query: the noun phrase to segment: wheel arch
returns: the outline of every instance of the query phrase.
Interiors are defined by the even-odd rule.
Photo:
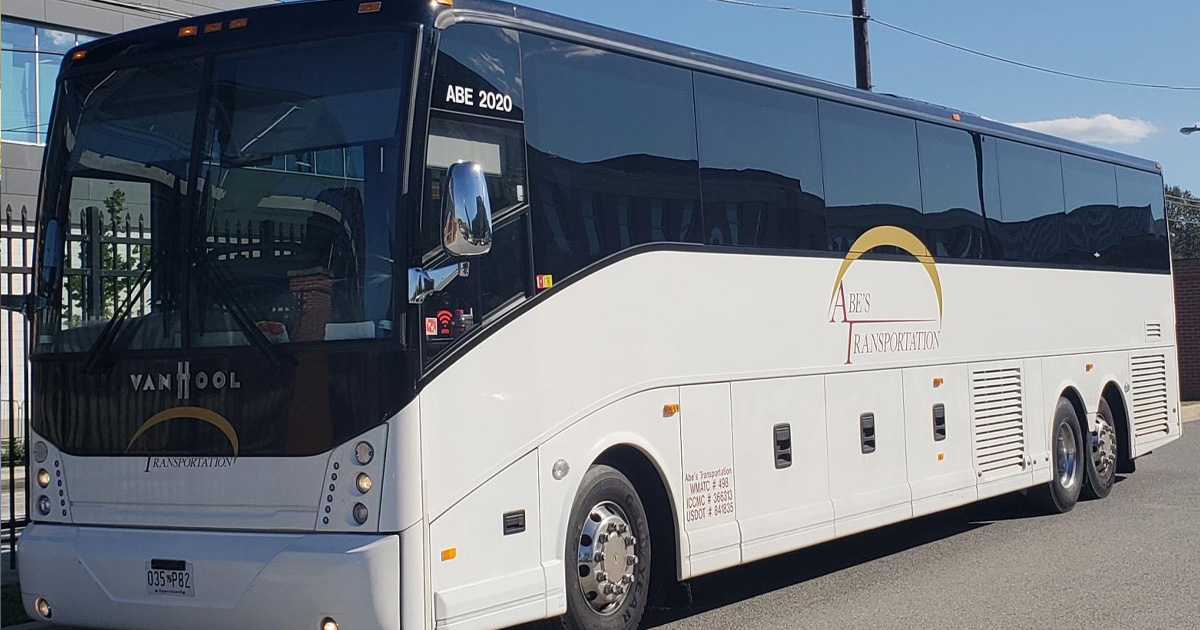
[[[1117,463],[1119,472],[1126,469],[1132,461],[1133,434],[1130,420],[1128,404],[1124,392],[1119,384],[1110,380],[1105,385],[1101,394],[1101,399],[1106,401],[1113,415],[1118,439]]]
[[[669,554],[654,553],[651,569],[652,589],[676,581],[681,577],[681,560],[683,551],[680,545],[680,539],[678,507],[672,498],[667,480],[662,469],[649,454],[637,446],[629,443],[619,443],[608,447],[595,458],[593,465],[607,465],[619,470],[628,478],[641,498],[648,517],[651,536],[651,550],[671,549]],[[663,562],[669,558],[670,562]]]
[[[1059,394],[1059,398],[1067,400],[1072,406],[1076,413],[1080,423],[1080,429],[1083,431],[1086,445],[1086,439],[1091,430],[1091,422],[1088,415],[1084,399],[1075,385],[1071,384],[1064,387]]]

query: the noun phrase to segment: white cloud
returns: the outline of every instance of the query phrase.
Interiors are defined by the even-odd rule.
[[[1159,131],[1151,122],[1135,118],[1122,118],[1106,113],[1088,117],[1071,117],[1048,120],[1012,123],[1014,126],[1082,142],[1101,144],[1134,144]]]

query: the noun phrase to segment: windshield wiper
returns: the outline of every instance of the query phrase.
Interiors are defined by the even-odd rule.
[[[141,298],[146,285],[157,269],[159,263],[164,256],[165,248],[158,248],[152,255],[146,266],[136,280],[133,289],[129,291],[124,300],[109,321],[89,351],[85,362],[84,373],[89,374],[95,374],[107,371],[103,368],[111,367],[109,355],[119,329],[132,313],[133,307]],[[164,320],[164,332],[166,324]]]
[[[274,369],[278,370],[285,360],[290,367],[297,363],[295,357],[290,354],[281,354],[274,344],[253,321],[246,309],[229,288],[229,283],[219,276],[217,271],[211,264],[206,253],[197,256],[194,252],[191,257],[195,265],[208,281],[211,289],[233,316],[234,320],[249,342],[258,349]]]

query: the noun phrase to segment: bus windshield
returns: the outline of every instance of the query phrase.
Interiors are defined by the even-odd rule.
[[[395,235],[398,174],[413,47],[411,33],[379,32],[191,57],[69,76],[60,86],[44,202],[38,352],[89,352],[102,345],[118,351],[387,338],[393,330],[393,260],[404,259]]]

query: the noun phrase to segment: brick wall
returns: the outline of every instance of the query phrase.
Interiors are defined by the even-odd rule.
[[[1173,267],[1175,291],[1178,355],[1180,370],[1180,381],[1181,395],[1184,400],[1200,400],[1200,258],[1187,260],[1175,260]]]

